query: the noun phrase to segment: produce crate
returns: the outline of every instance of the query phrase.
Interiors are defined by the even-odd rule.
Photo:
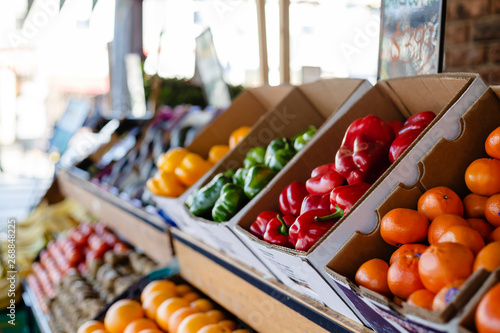
[[[426,190],[438,186],[445,186],[450,188],[462,198],[470,192],[465,185],[464,177],[466,169],[474,160],[487,156],[484,147],[485,140],[491,131],[500,126],[500,87],[490,87],[459,119],[459,136],[452,140],[442,139],[424,156],[415,162],[413,167],[418,173],[418,180],[410,186],[400,183],[394,189],[366,219],[375,220],[375,229],[367,231],[358,230],[345,240],[345,243],[327,264],[326,270],[328,282],[342,292],[346,298],[361,307],[373,309],[379,316],[373,315],[373,311],[366,311],[371,316],[364,316],[374,329],[390,323],[400,331],[403,327],[409,331],[424,330],[435,332],[446,332],[453,326],[452,319],[457,313],[478,290],[488,275],[485,271],[478,271],[469,278],[454,301],[441,313],[431,313],[408,306],[398,307],[383,296],[358,287],[353,283],[355,274],[360,265],[366,261],[375,258],[387,260],[396,248],[387,244],[380,236],[380,220],[386,213],[395,208],[407,208],[416,209],[418,199]],[[332,232],[331,237],[344,238],[340,225]]]
[[[264,278],[263,275],[233,259],[223,253],[208,246],[175,228],[172,233],[174,245],[180,265],[180,274],[185,279],[236,316],[243,320],[258,332],[340,332],[361,332],[368,333],[372,331],[357,322],[345,317],[321,304],[290,289],[273,279]]]
[[[186,149],[207,159],[210,148],[215,145],[227,145],[231,133],[238,128],[242,126],[252,126],[262,118],[271,108],[279,103],[293,88],[289,86],[279,86],[275,87],[261,87],[245,90],[234,99],[229,107],[203,129],[198,134]],[[172,198],[153,195],[153,199],[166,215],[180,227],[184,229],[186,228],[179,216],[179,208],[185,201],[186,193],[178,198]]]
[[[500,283],[500,270],[495,270],[489,277],[479,288],[476,293],[472,296],[469,302],[463,309],[458,317],[457,330],[460,333],[467,333],[478,332],[475,324],[475,315],[477,307],[479,303],[482,298],[488,291],[499,283]]]
[[[351,302],[347,302],[353,312],[348,309],[344,302],[331,288],[326,281],[324,267],[347,239],[356,231],[368,232],[374,229],[376,222],[373,212],[399,181],[412,185],[417,179],[420,170],[414,165],[434,144],[444,137],[451,139],[456,137],[460,129],[460,124],[457,120],[486,89],[484,82],[475,74],[442,74],[392,79],[379,82],[344,114],[334,116],[330,126],[317,136],[299,156],[295,163],[288,165],[268,190],[260,195],[257,202],[239,216],[239,221],[235,228],[238,235],[252,250],[258,257],[262,259],[275,275],[289,287],[324,302],[329,306],[347,316],[354,316],[353,311],[358,317],[363,318],[362,314]],[[294,180],[305,182],[314,168],[320,165],[334,162],[336,152],[340,147],[345,131],[354,120],[373,114],[380,116],[383,120],[404,120],[413,114],[425,110],[434,111],[437,115],[433,121],[379,179],[345,216],[307,252],[294,250],[272,245],[260,240],[249,232],[250,226],[261,212],[267,210],[279,211],[278,200],[281,191]]]
[[[155,261],[161,264],[166,264],[173,258],[173,254],[170,237],[168,230],[169,226],[158,216],[151,215],[111,194],[98,186],[67,171],[62,169],[58,171],[57,179],[62,193],[66,196],[72,198],[80,203],[89,211],[115,232],[123,237],[134,246],[140,249]]]
[[[345,113],[371,86],[368,81],[357,79],[327,79],[297,87],[292,91],[272,110],[256,124],[246,138],[198,183],[189,190],[187,195],[209,182],[217,174],[226,170],[240,168],[249,149],[258,146],[266,146],[273,140],[280,137],[290,137],[312,125],[320,128],[313,138],[321,137],[321,133],[339,116]],[[187,232],[217,249],[222,251],[262,272],[267,273],[267,269],[238,238],[228,226],[235,225],[254,205],[268,188],[272,188],[274,183],[279,180],[281,171],[261,192],[244,207],[228,222],[219,223],[193,216],[182,201],[178,209],[182,214],[181,229]],[[301,159],[304,148],[296,154],[288,164],[292,164]]]

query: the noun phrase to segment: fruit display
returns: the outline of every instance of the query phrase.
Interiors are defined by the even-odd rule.
[[[500,184],[497,175],[500,165],[496,151],[500,151],[500,128],[496,128],[488,137],[485,143],[485,149],[489,156],[476,159],[467,167],[464,177],[465,185],[471,193],[462,198],[451,189],[444,186],[438,186],[427,190],[420,196],[414,208],[395,208],[386,213],[380,221],[380,235],[385,242],[393,247],[393,253],[388,263],[378,258],[369,260],[361,265],[356,273],[355,280],[358,285],[398,301],[405,301],[409,304],[436,312],[442,312],[455,298],[461,288],[472,275],[479,270],[494,271],[500,268],[500,194]]]
[[[267,147],[260,146],[250,149],[245,156],[242,167],[235,171],[231,169],[225,172],[217,174],[211,181],[193,193],[186,203],[191,213],[195,216],[218,222],[228,221],[239,212],[244,205],[258,194],[295,155],[312,137],[317,130],[313,125],[289,139],[283,137],[271,141]]]
[[[102,224],[82,224],[68,231],[68,237],[50,242],[45,250],[40,253],[40,261],[33,263],[32,268],[33,273],[27,276],[27,282],[33,291],[43,312],[50,316],[50,320],[53,332],[74,332],[81,323],[95,317],[110,302],[123,292],[141,277],[154,269],[157,265],[148,258],[130,249]]]
[[[387,122],[377,116],[371,115],[354,121],[348,128],[345,134],[341,146],[336,153],[334,163],[319,166],[312,170],[310,179],[303,183],[295,181],[284,188],[279,197],[280,212],[272,211],[265,211],[261,213],[250,227],[250,232],[256,237],[269,243],[303,251],[307,251],[332,228],[336,221],[349,211],[371,186],[385,171],[411,144],[416,138],[432,121],[436,117],[432,111],[422,111],[410,117],[403,123],[399,121]]]
[[[78,328],[77,333],[100,333],[104,332],[111,333],[160,333],[164,332],[175,333],[250,333],[247,329],[231,315],[212,301],[204,296],[194,288],[184,282],[176,283],[170,280],[155,280],[148,283],[141,292],[137,299],[121,299],[110,306],[103,317],[101,321],[93,320],[85,322]]]
[[[247,135],[251,128],[247,126],[243,126],[232,132],[229,138],[228,145],[216,145],[211,147],[208,154],[208,160],[203,159],[203,157],[184,148],[174,148],[161,155],[157,162],[158,171],[155,176],[149,179],[146,184],[147,189],[152,193],[156,195],[168,197],[178,197],[184,193],[186,189],[194,184],[220,160],[226,155],[229,150],[233,148]]]

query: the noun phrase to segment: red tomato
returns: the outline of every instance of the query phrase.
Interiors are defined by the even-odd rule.
[[[65,256],[69,264],[70,265],[74,267],[75,266],[83,259],[83,257],[79,250],[75,248],[67,252],[65,252]]]
[[[100,236],[102,240],[104,240],[106,244],[110,247],[114,247],[117,242],[119,242],[119,241],[118,237],[111,233],[112,232],[104,231]]]
[[[105,241],[98,235],[96,234],[91,234],[89,238],[88,243],[91,249],[96,252],[99,256],[101,256],[107,251],[109,247]]]
[[[81,234],[87,237],[91,235],[91,234],[95,232],[95,229],[94,225],[86,223],[82,223],[78,228]]]
[[[99,223],[95,225],[95,233],[100,234],[101,234],[105,231],[109,231],[106,226],[102,223]]]
[[[85,234],[76,229],[72,231],[70,235],[71,240],[75,242],[75,244],[79,247],[83,247],[87,245],[88,235]]]
[[[117,253],[122,253],[127,251],[128,249],[128,247],[122,242],[117,242],[113,248],[113,251]]]

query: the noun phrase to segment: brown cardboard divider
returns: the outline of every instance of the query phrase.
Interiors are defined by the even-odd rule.
[[[470,300],[461,313],[458,325],[458,333],[468,333],[477,332],[475,321],[475,315],[477,307],[479,303],[483,297],[489,290],[495,286],[500,283],[500,269],[495,270],[497,271],[492,272],[486,281],[481,285],[479,289],[475,294],[471,296]]]
[[[396,208],[405,208],[416,209],[418,199],[425,190],[438,186],[446,186],[457,192],[461,198],[470,193],[465,184],[464,176],[466,168],[475,160],[487,156],[484,147],[484,143],[489,133],[500,125],[500,89],[488,89],[461,118],[462,128],[458,137],[451,141],[441,139],[420,161],[423,171],[419,180],[414,186],[409,187],[399,184],[376,210],[377,222],[375,229],[368,234],[356,232],[333,257],[327,265],[327,272],[336,280],[348,284],[355,293],[363,297],[387,306],[403,317],[408,314],[419,316],[425,321],[440,324],[446,324],[456,314],[477,291],[488,276],[488,272],[483,270],[475,272],[462,287],[460,292],[452,303],[442,313],[435,313],[415,308],[406,304],[401,308],[391,302],[387,303],[387,298],[372,292],[367,291],[354,285],[354,275],[361,264],[373,258],[379,258],[388,261],[391,251],[396,248],[384,242],[380,235],[380,219],[390,210]]]

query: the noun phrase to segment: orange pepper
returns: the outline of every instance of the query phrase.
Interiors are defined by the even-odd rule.
[[[215,164],[220,160],[227,154],[230,149],[230,147],[226,145],[214,145],[216,146],[212,146],[209,152],[209,156],[208,161],[214,164]]]
[[[159,169],[168,172],[174,172],[177,167],[179,166],[183,159],[190,152],[186,149],[182,148],[174,148],[169,150],[158,158],[157,165]]]
[[[204,160],[199,154],[189,153],[184,158],[179,166],[175,170],[175,174],[182,183],[187,186],[191,186],[203,176],[206,172],[210,170],[213,165],[209,162]]]
[[[167,172],[159,170],[157,174],[152,178],[148,180],[147,185],[148,190],[157,195],[169,197],[178,197],[185,192],[185,188],[183,184],[179,181],[176,175],[172,172]]]
[[[229,146],[232,150],[250,131],[252,127],[246,126],[242,126],[231,133],[229,140]]]

